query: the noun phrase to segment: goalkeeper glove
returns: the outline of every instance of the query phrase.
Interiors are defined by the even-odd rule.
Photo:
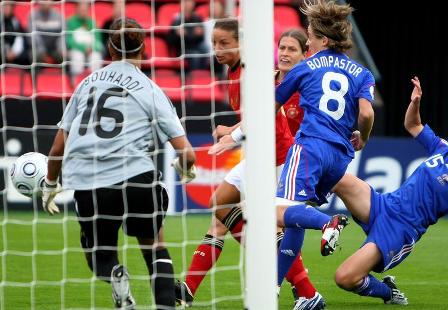
[[[44,185],[42,191],[42,203],[44,211],[50,214],[50,215],[54,215],[55,213],[59,213],[59,209],[53,200],[56,195],[62,190],[61,186],[57,181],[51,181],[46,178],[45,177]]]
[[[196,170],[195,165],[192,165],[189,169],[185,169],[180,165],[180,161],[178,156],[172,163],[172,165],[176,171],[179,176],[182,183],[188,183],[192,181],[196,176]]]

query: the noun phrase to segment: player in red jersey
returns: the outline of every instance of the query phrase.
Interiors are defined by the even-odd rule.
[[[227,175],[225,179],[218,187],[210,200],[210,207],[216,210],[210,227],[202,243],[195,251],[185,281],[177,283],[176,297],[179,303],[186,305],[191,305],[195,293],[206,274],[213,266],[220,256],[224,243],[224,236],[229,230],[237,241],[241,243],[241,232],[243,225],[243,218],[241,209],[239,205],[243,188],[243,174],[244,167],[241,162]],[[215,25],[213,33],[213,44],[218,62],[228,65],[228,92],[230,106],[235,112],[240,113],[240,86],[239,82],[242,69],[241,59],[239,53],[238,30],[238,22],[234,19],[218,21]],[[306,36],[303,32],[291,31],[286,33],[281,37],[279,47],[279,69],[276,73],[276,79],[281,80],[293,65],[304,58],[306,46]],[[293,136],[288,125],[287,110],[282,110],[277,117],[277,145],[281,145],[277,149],[277,165],[283,164],[287,152],[293,141]],[[288,280],[295,285],[299,296],[303,298],[311,298],[316,294],[316,290],[309,280],[300,257],[291,270]],[[232,127],[218,126],[213,134],[222,141],[234,135],[233,146],[238,138],[232,132],[239,128],[239,123]],[[298,107],[298,96],[294,96],[290,99],[294,102],[285,107],[294,106]],[[278,232],[278,240],[281,240],[282,233]]]
[[[286,156],[290,146],[292,145],[295,135],[299,127],[304,115],[302,108],[299,105],[299,94],[297,92],[292,95],[288,101],[280,110],[276,116],[276,165],[279,166],[285,162]],[[306,42],[307,38],[305,32],[293,29],[285,32],[280,37],[278,47],[278,70],[275,71],[275,85],[277,86],[283,79],[289,70],[299,61],[303,60],[307,49]],[[295,55],[300,55],[300,59],[296,60]]]

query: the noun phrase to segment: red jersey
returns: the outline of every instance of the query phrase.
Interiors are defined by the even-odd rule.
[[[290,147],[294,143],[294,138],[290,131],[284,110],[281,108],[278,112],[275,119],[276,125],[276,166],[282,165],[284,163],[287,156],[287,153]]]
[[[299,106],[299,94],[295,92],[279,111],[276,116],[276,166],[283,164],[286,158],[289,147],[294,143],[294,136],[298,129],[303,118],[303,111]],[[229,104],[234,111],[239,113],[241,107],[240,80],[242,69],[241,63],[239,63],[232,68],[228,67],[228,88]],[[277,77],[278,70],[275,75]],[[275,85],[278,85],[277,80]]]
[[[232,109],[236,112],[240,112],[241,103],[240,90],[240,78],[242,70],[242,66],[240,62],[239,62],[232,68],[228,67],[228,91],[229,103]]]
[[[296,91],[282,107],[284,110],[285,115],[292,135],[295,136],[299,128],[304,116],[304,111],[299,105],[300,94]]]
[[[278,166],[284,163],[289,149],[294,141],[294,137],[299,127],[304,115],[302,108],[300,108],[299,103],[299,95],[297,91],[287,101],[278,112],[276,116],[276,165]],[[280,83],[277,81],[278,71],[276,71],[275,75],[276,81],[275,80],[276,86]]]

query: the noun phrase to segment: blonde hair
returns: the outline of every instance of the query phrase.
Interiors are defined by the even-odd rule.
[[[350,49],[353,45],[351,36],[352,30],[352,26],[348,18],[354,10],[349,4],[343,5],[336,4],[334,1],[318,0],[316,2],[306,1],[304,2],[304,6],[300,8],[302,13],[307,16],[309,24],[317,38],[327,37],[329,39],[328,48],[332,49],[338,52],[344,52]]]

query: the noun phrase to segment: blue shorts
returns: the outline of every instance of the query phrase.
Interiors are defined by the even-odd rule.
[[[377,265],[373,271],[378,272],[383,272],[398,265],[410,254],[419,238],[417,233],[410,225],[403,221],[397,216],[392,216],[387,211],[388,205],[387,194],[381,194],[371,189],[371,207],[369,219],[369,224],[360,223],[355,217],[354,219],[361,227],[367,235],[363,245],[370,242],[376,244],[382,255],[382,262]]]
[[[277,192],[277,197],[300,202],[309,201],[320,205],[327,202],[327,197],[333,187],[344,175],[348,165],[352,159],[346,152],[345,148],[337,144],[316,138],[302,136],[290,147],[278,185]]]

